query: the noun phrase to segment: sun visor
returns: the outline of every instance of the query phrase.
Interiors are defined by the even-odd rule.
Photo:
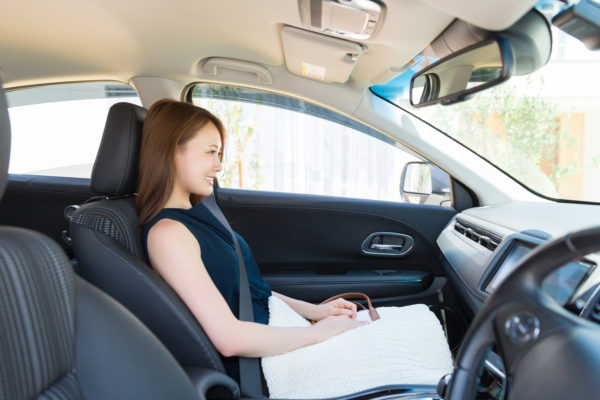
[[[291,27],[284,26],[281,31],[284,54],[287,68],[291,73],[308,78],[328,83],[346,83],[358,59],[365,49],[361,44]]]

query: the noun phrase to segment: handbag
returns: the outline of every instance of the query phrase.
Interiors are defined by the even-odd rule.
[[[350,299],[358,299],[358,298],[366,300],[368,307],[369,315],[372,321],[380,319],[380,317],[376,309],[372,306],[370,298],[366,294],[359,292],[347,292],[349,293],[344,293],[333,296],[321,302],[320,304],[324,304],[339,298]],[[362,304],[357,302],[356,302],[352,302],[364,310],[368,309]],[[311,325],[317,322],[315,321],[311,321]]]

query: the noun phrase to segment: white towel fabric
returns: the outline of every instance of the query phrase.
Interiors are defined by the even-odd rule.
[[[365,326],[348,331],[317,344],[304,347],[282,354],[262,358],[262,367],[271,398],[282,399],[303,399],[326,398],[345,395],[384,385],[407,384],[429,384],[436,385],[442,376],[453,371],[451,354],[441,325],[436,316],[423,304],[402,307],[378,307],[377,310],[381,318]],[[310,326],[310,323],[277,297],[271,296],[269,300],[269,326],[288,327]],[[370,321],[368,311],[358,311],[357,319]]]

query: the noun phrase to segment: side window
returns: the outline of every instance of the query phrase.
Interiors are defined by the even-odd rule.
[[[407,163],[422,160],[406,150],[398,143],[375,130],[327,109],[299,100],[270,93],[241,88],[210,84],[198,84],[190,91],[191,103],[207,109],[217,115],[225,124],[227,131],[223,170],[220,177],[222,187],[346,197],[403,202],[400,190],[401,175]],[[449,201],[433,196],[435,204],[451,205]],[[415,202],[425,202],[421,196]]]
[[[8,92],[7,99],[12,131],[9,173],[69,177],[89,178],[100,142],[109,108],[112,104],[123,101],[141,105],[138,95],[131,87],[120,83],[110,82],[60,84],[20,89]]]

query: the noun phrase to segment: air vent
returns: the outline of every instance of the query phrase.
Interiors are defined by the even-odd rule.
[[[469,239],[492,251],[494,251],[500,243],[502,239],[499,235],[494,234],[474,225],[459,219],[456,219],[454,226],[454,230],[463,235]]]

